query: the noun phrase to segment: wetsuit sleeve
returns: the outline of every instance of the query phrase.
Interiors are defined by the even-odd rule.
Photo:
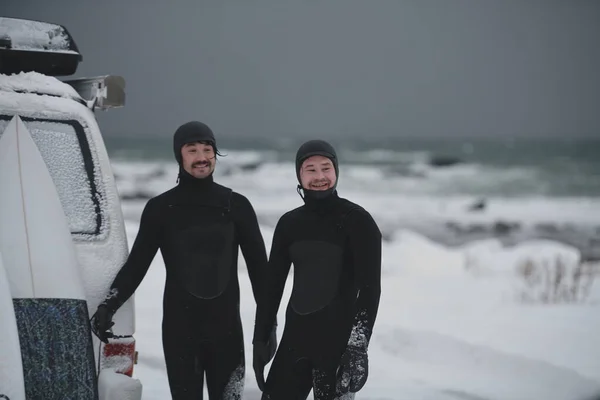
[[[352,250],[355,269],[355,284],[358,291],[355,318],[349,344],[367,349],[371,337],[378,311],[381,291],[381,269],[382,235],[375,221],[367,211],[361,209],[350,213],[349,229],[350,243]]]
[[[157,206],[152,199],[146,205],[142,213],[139,230],[127,260],[116,276],[111,286],[109,293],[103,303],[113,312],[123,305],[135,291],[145,276],[159,246],[160,222]]]
[[[260,342],[267,342],[270,334],[275,322],[282,298],[285,285],[291,264],[288,251],[288,240],[285,234],[285,215],[279,220],[274,233],[268,264],[266,284],[263,297],[257,306],[257,313],[253,343]]]
[[[247,266],[255,300],[258,303],[263,289],[266,276],[267,262],[267,256],[263,237],[260,230],[256,214],[251,204],[247,198],[234,192],[234,205],[236,208],[236,230],[241,250]]]

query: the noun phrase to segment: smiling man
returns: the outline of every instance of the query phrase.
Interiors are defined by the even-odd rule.
[[[258,384],[263,392],[263,400],[306,399],[312,389],[315,400],[329,400],[339,398],[350,398],[365,385],[368,375],[368,361],[367,352],[378,309],[380,296],[381,250],[381,233],[372,217],[365,209],[350,201],[339,197],[336,189],[339,177],[338,159],[334,149],[327,141],[311,140],[300,147],[296,156],[296,172],[299,183],[298,192],[303,198],[305,204],[283,215],[276,226],[270,255],[265,296],[259,303],[254,335],[254,367]],[[291,264],[295,266],[293,288],[286,312],[285,330],[265,384],[264,368],[270,359],[269,336],[280,305],[286,280]]]
[[[267,261],[265,246],[253,207],[246,197],[214,182],[213,178],[218,152],[214,134],[208,126],[200,122],[192,121],[179,127],[174,135],[173,148],[179,167],[178,185],[166,192],[149,200],[142,214],[139,231],[127,261],[114,280],[109,293],[92,318],[92,330],[105,343],[111,336],[112,317],[119,307],[133,294],[144,277],[158,249],[161,250],[166,270],[166,280],[163,303],[162,337],[169,384],[173,399],[202,399],[205,375],[210,399],[240,400],[243,394],[245,371],[244,343],[240,314],[240,298],[238,276],[238,246],[242,250],[247,266],[255,299],[262,298]],[[274,355],[276,344],[275,331],[272,327],[268,338],[269,348],[265,357],[269,359]]]

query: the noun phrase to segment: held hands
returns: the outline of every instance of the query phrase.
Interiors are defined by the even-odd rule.
[[[115,324],[112,321],[113,314],[106,305],[102,304],[98,308],[96,312],[92,317],[90,321],[91,323],[91,329],[94,334],[104,343],[108,343],[108,339],[114,335],[110,331],[111,327]]]
[[[269,363],[273,358],[276,352],[277,346],[278,346],[277,337],[276,330],[277,332],[277,325],[275,325],[272,330],[271,333],[269,340],[267,344],[268,350],[268,358],[265,363]]]
[[[278,345],[277,340],[276,331],[277,325],[275,325],[272,330],[269,338],[266,343],[261,341],[255,343],[253,349],[253,367],[255,372],[258,388],[264,392],[265,387],[264,368],[272,359],[274,356]]]
[[[355,393],[362,389],[366,382],[368,377],[368,356],[365,348],[353,346],[348,346],[341,359],[337,375],[337,387],[338,395],[342,395],[348,393],[348,392]]]

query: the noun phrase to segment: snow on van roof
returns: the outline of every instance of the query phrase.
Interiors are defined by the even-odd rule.
[[[22,73],[9,75],[0,74],[0,91],[9,92],[31,93],[44,94],[75,99],[80,99],[80,97],[73,87],[53,77],[34,72],[20,72]]]
[[[0,38],[4,37],[10,39],[11,43],[11,49],[16,50],[31,50],[77,54],[79,52],[72,50],[72,39],[67,32],[62,26],[45,22],[2,17],[0,20]]]

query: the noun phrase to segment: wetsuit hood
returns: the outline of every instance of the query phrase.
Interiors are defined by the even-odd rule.
[[[211,178],[209,183],[213,181],[212,172],[207,178],[199,179],[192,176],[183,169],[181,150],[185,144],[199,142],[204,142],[210,144],[215,152],[215,157],[217,152],[216,141],[213,131],[204,123],[197,121],[190,121],[180,126],[176,131],[173,138],[173,149],[175,158],[179,166],[178,180],[188,180],[193,179],[197,181],[205,181]]]
[[[325,199],[337,193],[336,189],[339,179],[339,171],[337,153],[331,144],[323,140],[310,140],[301,145],[296,154],[296,158],[295,162],[297,179],[299,184],[297,189],[299,193],[301,189],[304,193],[303,199],[306,201],[319,200]],[[333,164],[336,176],[336,181],[332,188],[324,191],[314,191],[303,188],[301,183],[300,172],[302,164],[306,159],[315,155],[319,155],[329,158]]]
[[[216,152],[216,140],[213,131],[204,123],[197,121],[190,121],[180,126],[175,132],[173,140],[173,148],[175,157],[180,167],[182,166],[182,162],[181,149],[185,144],[197,142],[208,142]]]

